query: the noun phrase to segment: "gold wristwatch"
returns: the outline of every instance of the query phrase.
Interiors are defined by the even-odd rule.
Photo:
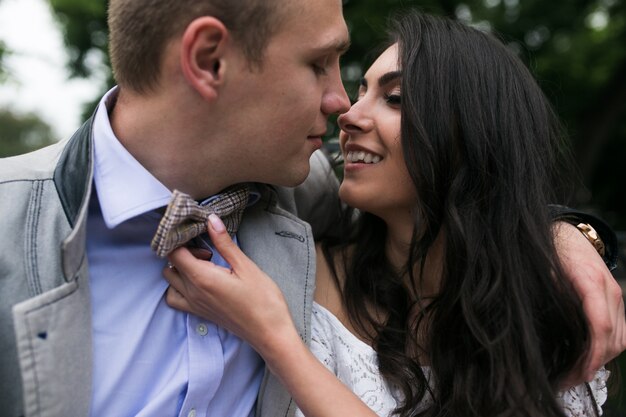
[[[605,256],[605,245],[604,243],[594,228],[590,225],[586,223],[579,223],[576,227],[586,238],[594,247],[597,251],[600,256],[603,257]]]

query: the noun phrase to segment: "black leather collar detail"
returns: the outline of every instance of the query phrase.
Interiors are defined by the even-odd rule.
[[[90,176],[92,161],[91,155],[92,151],[92,125],[94,118],[92,117],[83,124],[83,125],[71,138],[65,148],[61,156],[54,173],[54,181],[60,200],[68,221],[72,228],[75,226],[76,220],[84,199]]]

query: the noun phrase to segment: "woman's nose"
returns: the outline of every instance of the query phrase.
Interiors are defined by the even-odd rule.
[[[349,134],[366,133],[374,128],[374,120],[363,110],[367,109],[362,108],[364,103],[356,102],[346,113],[342,114],[338,117],[338,124],[343,131]]]

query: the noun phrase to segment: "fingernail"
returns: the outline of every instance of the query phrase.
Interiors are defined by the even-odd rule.
[[[218,233],[222,233],[226,230],[224,225],[220,218],[215,214],[210,214],[208,219],[214,231]]]

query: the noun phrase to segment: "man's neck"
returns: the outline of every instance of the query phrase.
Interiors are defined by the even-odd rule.
[[[201,133],[192,131],[202,116],[198,111],[193,112],[194,106],[180,101],[176,97],[142,96],[121,90],[116,104],[110,111],[110,120],[113,131],[120,142],[135,159],[170,190],[177,189],[190,195],[195,198],[201,198],[213,195],[238,181],[228,177],[231,168],[222,166],[220,155],[224,152],[220,147],[220,141],[212,140],[205,130]],[[190,112],[180,112],[180,108],[190,108]]]

